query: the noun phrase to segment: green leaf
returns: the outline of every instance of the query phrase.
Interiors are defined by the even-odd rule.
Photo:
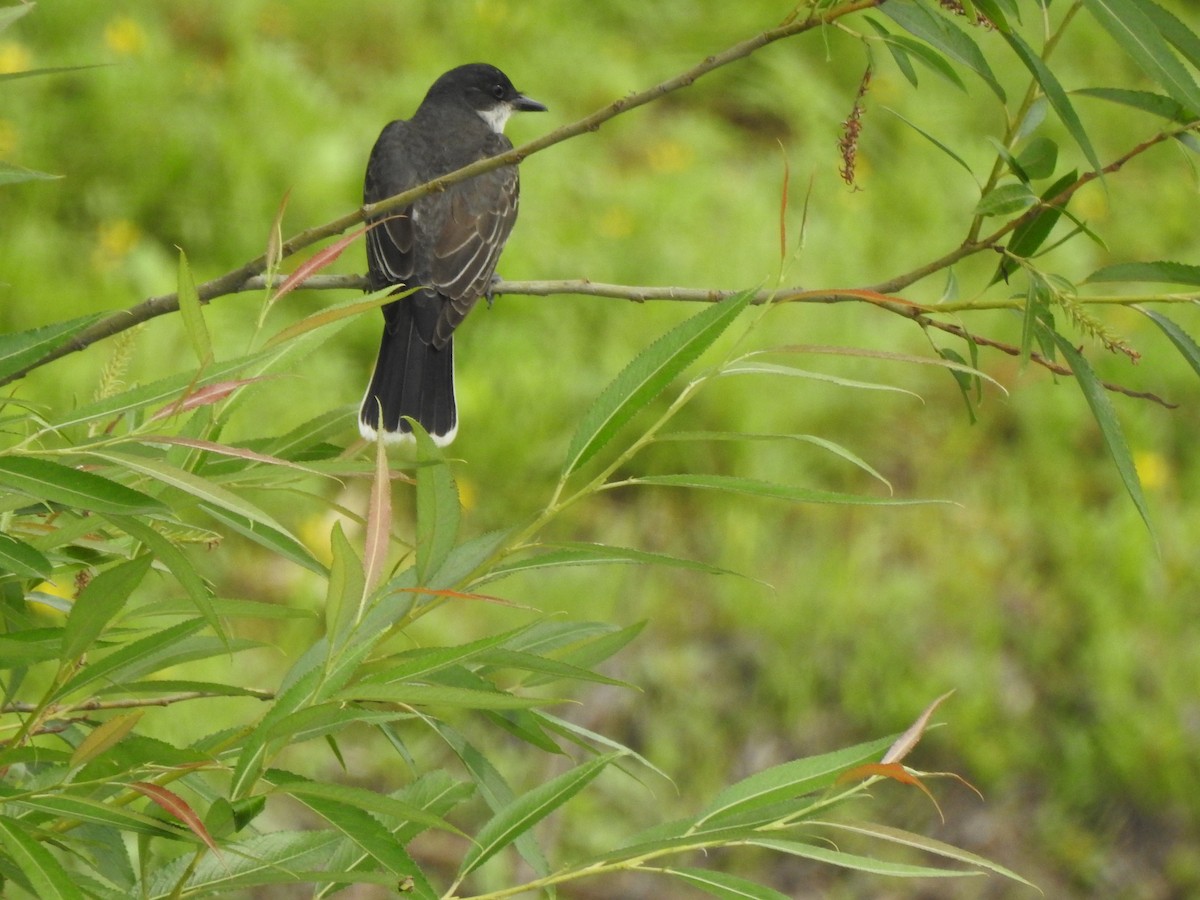
[[[1138,5],[1152,22],[1159,32],[1170,44],[1176,48],[1193,67],[1200,68],[1200,37],[1172,13],[1151,0],[1143,0]]]
[[[592,759],[552,779],[518,798],[497,812],[480,830],[473,845],[468,849],[459,870],[459,878],[466,876],[520,836],[530,831],[534,825],[559,808],[582,790],[607,766],[623,754],[609,753]]]
[[[755,292],[745,291],[710,306],[681,323],[642,351],[605,389],[582,418],[569,446],[561,477],[565,478],[585,464],[639,411],[700,356],[715,341],[750,302]]]
[[[459,758],[473,779],[486,803],[494,813],[511,805],[515,802],[512,790],[494,765],[459,733],[443,721],[431,718],[427,720],[428,726],[443,739]],[[532,832],[526,831],[515,839],[514,844],[521,856],[538,875],[547,876],[551,869]]]
[[[204,320],[201,303],[186,255],[181,248],[179,252],[177,289],[180,315],[186,332],[201,367],[205,366],[213,360],[213,351],[211,338]]]
[[[83,509],[107,514],[128,515],[163,514],[168,509],[160,500],[94,473],[80,470],[41,458],[8,456],[0,458],[0,484],[41,502],[56,503],[75,509]]]
[[[626,564],[648,564],[679,568],[710,574],[736,574],[729,570],[698,561],[657,553],[596,543],[563,542],[559,543],[540,545],[538,549],[549,548],[528,558],[495,566],[479,584],[505,577],[519,572],[575,566]]]
[[[116,682],[125,679],[133,680],[147,673],[173,664],[183,656],[179,645],[207,625],[203,619],[197,618],[179,623],[121,647],[97,660],[90,661],[88,666],[80,670],[65,684],[55,692],[52,699],[57,700],[98,682]],[[213,653],[222,651],[218,647]]]
[[[411,706],[426,706],[486,710],[521,709],[564,703],[563,699],[544,697],[524,697],[498,690],[491,691],[437,684],[401,682],[397,683],[379,683],[350,685],[336,693],[335,699],[366,701],[383,701]]]
[[[751,838],[746,844],[848,869],[882,876],[910,878],[921,877],[959,877],[979,875],[983,872],[946,869],[895,862],[854,854],[804,842],[779,840],[767,838]]]
[[[1013,231],[1007,249],[1013,256],[1027,259],[1033,256],[1043,245],[1064,212],[1064,207],[1049,205],[1067,186],[1074,183],[1077,177],[1077,172],[1072,170],[1054,183],[1042,193],[1041,200],[1045,206],[1031,217],[1023,219]],[[1001,261],[989,285],[1007,279],[1018,267],[1018,263],[1006,256]]]
[[[1033,139],[1017,156],[1017,164],[1029,181],[1047,178],[1053,175],[1057,163],[1058,151],[1058,146],[1056,142],[1044,136],[1040,136]]]
[[[1008,869],[985,858],[937,840],[888,826],[867,822],[839,822],[810,820],[805,824],[868,836],[899,845],[917,849],[942,857],[960,862],[1001,875],[1012,880],[1036,889],[1035,885]]]
[[[1192,286],[1200,286],[1200,266],[1168,261],[1142,262],[1120,263],[1103,267],[1094,272],[1085,279],[1085,283],[1118,282],[1141,282],[1182,284]]]
[[[191,561],[181,549],[147,523],[135,517],[119,516],[106,516],[109,520],[145,546],[157,560],[167,568],[186,592],[197,610],[203,615],[217,634],[223,633],[220,617],[212,602],[212,592]]]
[[[722,790],[696,822],[696,828],[707,823],[720,824],[757,809],[798,798],[826,788],[834,784],[838,775],[856,765],[880,758],[894,740],[893,736],[820,755],[787,762],[756,773]]]
[[[889,47],[894,44],[900,48],[909,57],[916,60],[957,88],[967,93],[966,85],[955,69],[946,59],[943,55],[925,44],[904,34],[892,34],[883,39]]]
[[[362,565],[345,535],[340,522],[334,524],[330,538],[330,543],[332,559],[327,583],[325,609],[325,620],[331,654],[346,640],[354,626],[359,603],[363,595],[364,581]]]
[[[662,868],[663,873],[673,876],[709,894],[725,900],[788,900],[787,896],[773,889],[734,875],[720,871],[694,868],[675,868]]]
[[[1152,310],[1138,306],[1133,307],[1141,312],[1157,324],[1172,342],[1199,376],[1200,374],[1200,347],[1192,337],[1173,321]]]
[[[801,378],[857,389],[891,392],[904,394],[920,399],[920,396],[912,391],[882,382],[869,382],[841,377],[822,372],[816,372],[793,366],[757,361],[751,362],[737,361],[723,368],[720,373],[721,377],[743,375],[771,375]]]
[[[1153,539],[1155,534],[1152,522],[1133,459],[1107,392],[1086,360],[1065,337],[1053,331],[1052,336],[1074,374],[1100,429],[1105,443],[1128,493]]]
[[[1191,119],[1184,107],[1176,101],[1163,95],[1145,91],[1102,87],[1081,89],[1075,92],[1083,96],[1096,98],[1138,109],[1168,120],[1185,123]]]
[[[427,585],[447,559],[454,548],[458,533],[461,509],[459,496],[451,471],[443,453],[418,423],[413,423],[413,432],[416,439],[418,466],[416,477],[416,566],[418,583],[423,586]]]
[[[277,791],[291,795],[305,801],[310,798],[333,801],[355,807],[365,812],[394,819],[401,822],[408,822],[443,831],[462,836],[463,832],[440,817],[402,800],[362,788],[338,784],[310,781],[290,775],[286,777],[278,770],[270,770],[265,775],[265,779],[275,785]]]
[[[971,69],[983,80],[1003,103],[1006,99],[1005,94],[981,51],[972,38],[947,18],[912,0],[890,0],[879,7],[880,11],[914,36],[923,40],[942,53]]]
[[[38,628],[25,630],[7,635],[0,635],[0,670],[27,666],[35,663],[58,658],[61,649],[63,628]]]
[[[17,4],[0,7],[0,31],[5,30],[21,17],[25,15],[33,9],[36,4],[30,3],[21,3]]]
[[[0,160],[0,185],[13,184],[36,180],[55,180],[64,176],[32,170]]]
[[[1094,170],[1099,171],[1102,167],[1088,136],[1067,94],[1053,73],[1016,31],[1003,33],[1004,38],[1030,72],[1041,88],[1046,98],[1083,153]]]
[[[1038,198],[1026,184],[1018,182],[997,187],[982,197],[976,207],[975,214],[981,216],[1007,216],[1024,211],[1035,204]]]
[[[100,315],[94,314],[31,330],[0,335],[0,383],[42,357],[50,351],[65,343],[98,320]]]
[[[1039,334],[1039,323],[1046,325],[1045,330],[1052,330],[1046,322],[1049,315],[1051,296],[1049,287],[1043,278],[1035,273],[1030,273],[1022,316],[1022,331],[1019,358],[1023,367],[1028,363],[1035,339]]]
[[[5,534],[0,534],[0,572],[9,572],[21,577],[35,577],[49,579],[54,569],[49,560],[37,549],[17,539]]]
[[[65,660],[73,660],[85,653],[111,620],[129,600],[132,592],[142,581],[150,568],[153,556],[146,554],[102,572],[92,579],[76,600],[65,625],[61,654]]]
[[[222,508],[202,502],[199,507],[212,517],[244,537],[274,553],[323,577],[327,575],[327,571],[323,565],[313,557],[308,548],[288,532],[265,525],[261,519],[257,520],[244,516],[227,508]]]
[[[1187,109],[1192,119],[1200,116],[1200,90],[1188,69],[1178,59],[1152,19],[1144,11],[1149,4],[1142,0],[1084,0],[1085,5],[1096,19],[1135,62],[1175,100]]]
[[[968,163],[941,141],[904,116],[889,107],[883,108],[923,137],[970,174],[974,175]]]
[[[887,29],[881,24],[869,16],[864,16],[865,20],[881,37],[885,38],[884,43],[892,57],[897,67],[913,87],[918,87],[918,78],[906,51],[893,40],[888,40],[891,36]]]
[[[946,501],[875,497],[799,487],[734,476],[697,473],[693,474],[639,476],[619,484],[625,484],[692,488],[804,503],[859,505],[903,506]]]
[[[84,895],[64,867],[43,845],[29,834],[26,824],[7,816],[0,816],[0,841],[3,845],[11,862],[33,889],[33,894],[41,900],[82,900]]]

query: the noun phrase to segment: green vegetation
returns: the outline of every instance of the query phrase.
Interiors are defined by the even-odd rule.
[[[0,72],[73,69],[0,79],[0,380],[103,315],[179,290],[183,314],[157,317],[8,383],[0,413],[0,879],[15,896],[195,896],[305,878],[251,863],[252,856],[424,895],[493,895],[592,859],[618,873],[563,885],[559,896],[740,896],[752,881],[792,896],[1038,896],[1153,898],[1200,892],[1200,623],[1198,422],[1195,204],[1197,21],[1189,5],[1117,0],[1051,4],[963,3],[1012,26],[988,30],[933,4],[897,0],[780,41],[523,162],[522,216],[500,266],[505,278],[758,291],[789,301],[747,307],[744,293],[715,305],[505,292],[466,322],[459,347],[460,436],[450,451],[382,457],[356,439],[353,415],[378,341],[375,311],[333,321],[328,310],[363,299],[356,290],[226,294],[201,307],[188,291],[266,250],[277,218],[284,238],[354,211],[368,150],[385,122],[410,113],[435,75],[465,60],[494,61],[551,113],[510,127],[516,145],[671,77],[788,17],[787,4],[409,3],[230,0],[114,4],[63,0],[0,9]],[[942,813],[895,769],[866,769],[935,698],[953,690],[907,764],[969,780],[922,779]],[[922,279],[901,277],[1009,224],[1010,233]],[[356,242],[324,274],[362,271]],[[945,331],[957,327],[1016,351],[1014,356]],[[885,297],[846,292],[899,278]],[[931,866],[987,876],[932,879]],[[282,261],[288,272],[329,241]],[[856,190],[838,177],[853,160]]]

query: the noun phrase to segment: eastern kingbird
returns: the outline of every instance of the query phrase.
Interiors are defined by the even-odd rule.
[[[441,447],[453,441],[457,430],[453,361],[453,331],[492,284],[498,258],[513,227],[518,209],[519,182],[517,166],[505,166],[424,196],[411,205],[376,216],[366,238],[370,288],[417,288],[414,292],[383,307],[385,326],[376,365],[358,415],[361,434],[372,441],[380,430],[388,443],[412,439],[410,424],[401,417],[416,419]],[[437,79],[411,119],[394,121],[384,128],[372,151],[365,176],[364,202],[376,202],[513,147],[502,131],[513,111],[544,111],[546,106],[519,93],[505,74],[489,64],[471,64],[455,68]]]

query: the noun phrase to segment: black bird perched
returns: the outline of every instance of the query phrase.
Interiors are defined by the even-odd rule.
[[[518,207],[519,185],[517,166],[505,166],[424,196],[411,205],[376,216],[366,238],[370,288],[418,288],[413,293],[383,307],[385,327],[375,368],[359,413],[360,433],[373,441],[381,429],[387,442],[398,442],[413,437],[405,415],[417,420],[439,445],[450,444],[457,431],[453,359],[453,331],[491,286],[498,258],[514,224]],[[502,131],[513,111],[544,111],[546,106],[521,94],[502,71],[484,63],[457,67],[437,79],[411,119],[394,121],[384,128],[372,151],[365,176],[364,202],[376,202],[513,147]]]

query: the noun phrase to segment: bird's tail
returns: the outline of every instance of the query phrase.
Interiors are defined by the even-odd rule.
[[[453,441],[458,426],[454,388],[453,343],[452,339],[439,349],[421,339],[407,302],[401,301],[383,334],[376,364],[359,412],[359,429],[364,438],[373,442],[381,429],[385,443],[395,443],[412,440],[411,425],[401,417],[407,416],[418,421],[440,447]]]

